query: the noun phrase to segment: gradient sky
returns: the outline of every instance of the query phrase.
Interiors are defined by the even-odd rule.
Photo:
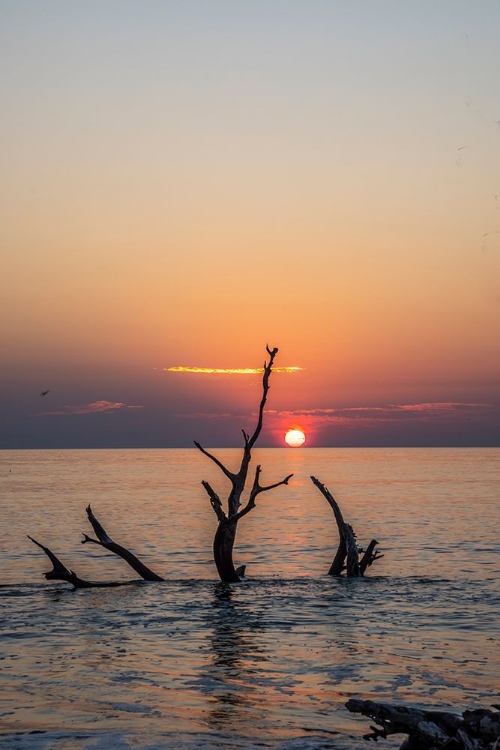
[[[272,0],[268,2],[124,0],[2,0],[0,7],[1,91],[0,264],[0,447],[181,447],[198,440],[207,446],[240,446],[242,429],[252,429],[260,394],[260,375],[172,372],[169,367],[256,368],[263,364],[266,342],[281,349],[275,364],[303,369],[273,375],[261,445],[282,446],[287,427],[304,428],[309,446],[362,445],[500,445],[500,0],[417,0]]]

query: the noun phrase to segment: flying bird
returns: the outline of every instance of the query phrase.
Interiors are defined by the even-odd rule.
[[[41,391],[39,395],[43,397],[44,396],[46,396],[49,392],[49,390]]]

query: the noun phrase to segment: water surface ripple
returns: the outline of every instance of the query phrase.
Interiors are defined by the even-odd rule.
[[[225,485],[195,451],[129,451],[5,452],[1,454],[2,504],[0,609],[0,747],[32,750],[110,748],[254,748],[358,750],[368,723],[347,713],[343,704],[351,697],[461,708],[498,702],[500,589],[499,584],[498,451],[378,451],[351,450],[260,451],[258,456],[270,482],[294,470],[295,486],[270,493],[239,526],[236,561],[248,563],[248,578],[239,585],[218,583],[210,553],[215,519],[194,476]],[[119,588],[72,591],[65,583],[45,582],[42,575],[49,563],[24,535],[28,532],[50,547],[84,578],[130,580],[134,575],[123,562],[102,550],[79,545],[79,533],[87,531],[84,510],[89,500],[108,531],[167,579],[162,583],[135,582]],[[307,476],[316,473],[333,491],[362,543],[377,537],[385,554],[362,580],[332,579],[326,575],[337,541],[332,513]],[[237,452],[225,451],[225,460],[237,459]],[[398,748],[401,737],[383,745]]]

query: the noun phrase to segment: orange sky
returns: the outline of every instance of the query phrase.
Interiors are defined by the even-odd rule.
[[[262,365],[266,343],[281,348],[276,365],[302,367],[301,372],[274,374],[264,444],[281,446],[285,427],[305,425],[309,445],[366,444],[499,444],[500,362],[500,104],[498,97],[500,10],[497,2],[459,8],[451,0],[435,5],[360,2],[352,7],[323,2],[259,5],[148,3],[146,13],[134,3],[109,1],[86,7],[59,2],[41,7],[22,1],[1,4],[0,30],[6,73],[0,86],[7,105],[0,127],[3,168],[1,182],[0,353],[2,372],[0,447],[107,445],[190,445],[193,438],[220,445],[238,445],[241,426],[247,427],[259,398],[259,377],[170,372],[170,367],[251,368]]]

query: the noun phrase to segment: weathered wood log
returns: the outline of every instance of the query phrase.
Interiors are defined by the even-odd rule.
[[[233,560],[233,551],[238,521],[255,507],[256,497],[261,493],[286,484],[293,475],[289,475],[284,479],[269,486],[261,486],[259,481],[261,472],[261,465],[256,467],[253,485],[246,505],[241,509],[242,503],[241,499],[246,484],[251,457],[251,452],[260,434],[263,423],[263,415],[269,389],[269,381],[275,357],[278,352],[278,348],[270,349],[267,345],[266,350],[269,356],[269,361],[264,363],[263,369],[262,396],[260,401],[257,425],[251,436],[243,430],[244,446],[243,453],[239,470],[235,472],[230,471],[221,461],[195,441],[195,446],[205,455],[215,463],[230,482],[231,488],[227,503],[227,513],[223,510],[222,503],[218,495],[207,481],[202,482],[218,520],[218,526],[214,537],[213,548],[214,559],[220,579],[225,582],[237,582],[241,580],[242,571],[245,567],[235,568]]]
[[[345,569],[348,577],[357,577],[364,576],[367,568],[377,559],[384,556],[375,548],[379,541],[372,540],[365,551],[358,547],[355,533],[351,525],[347,524],[344,520],[342,513],[338,504],[324,484],[312,475],[311,480],[324,496],[332,508],[336,521],[339,533],[339,545],[333,561],[328,573],[329,575],[340,576]],[[360,561],[360,554],[363,555]]]
[[[367,700],[351,699],[345,705],[351,713],[359,713],[373,720],[378,726],[371,726],[371,733],[364,735],[364,739],[377,741],[381,738],[386,739],[389,735],[400,734],[408,735],[401,746],[400,750],[438,750],[442,748],[448,750],[498,750],[500,746],[500,706],[494,705],[495,711],[488,709],[465,710],[462,714],[444,711],[427,710],[414,707],[375,702]]]
[[[82,544],[91,543],[102,546],[122,558],[145,580],[150,581],[164,581],[164,579],[158,575],[141,562],[137,557],[126,548],[114,542],[109,536],[94,515],[89,503],[86,509],[87,517],[91,524],[98,539],[94,539],[85,534],[83,536]]]
[[[53,565],[53,569],[44,574],[47,580],[61,580],[72,584],[75,589],[83,588],[110,587],[114,587],[134,583],[130,581],[122,582],[110,581],[112,582],[98,582],[81,579],[75,572],[68,569],[50,549],[42,544],[28,534],[28,538],[44,552],[49,558]]]

